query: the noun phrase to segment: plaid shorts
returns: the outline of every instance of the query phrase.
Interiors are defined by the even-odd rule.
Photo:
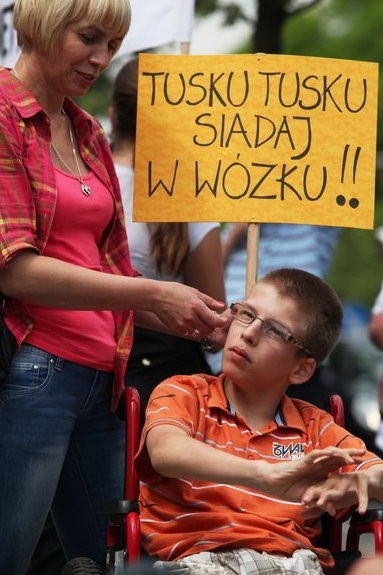
[[[170,574],[191,575],[323,575],[323,571],[317,557],[311,550],[296,550],[291,557],[272,555],[263,552],[261,553],[251,549],[244,548],[235,550],[218,552],[203,552],[191,555],[175,561],[158,561],[154,564],[155,568],[165,571]]]

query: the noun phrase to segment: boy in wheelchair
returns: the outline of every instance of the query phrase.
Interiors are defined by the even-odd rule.
[[[383,502],[383,461],[373,453],[367,452],[362,441],[334,423],[330,414],[308,403],[288,398],[284,393],[290,384],[298,385],[308,380],[315,369],[335,345],[341,328],[342,308],[338,297],[324,281],[304,271],[292,269],[281,269],[269,273],[257,283],[247,301],[231,305],[232,320],[223,352],[222,374],[217,377],[200,374],[189,376],[174,376],[161,383],[153,392],[149,401],[136,467],[140,481],[140,503],[142,542],[145,551],[158,559],[156,566],[199,574],[224,575],[321,574],[333,565],[330,552],[316,544],[321,528],[320,516],[325,512],[335,516],[354,504],[363,513],[370,497]]]

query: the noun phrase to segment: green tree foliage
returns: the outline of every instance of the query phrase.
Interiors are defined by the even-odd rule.
[[[280,53],[283,52],[281,43],[282,41],[282,33],[285,22],[294,15],[302,12],[324,0],[253,0],[256,14],[255,18],[251,19],[246,13],[242,4],[235,2],[223,2],[219,0],[196,0],[196,11],[198,15],[205,16],[213,11],[219,11],[224,15],[223,24],[228,27],[240,20],[250,23],[252,28],[250,52]]]
[[[112,87],[112,79],[106,72],[100,76],[86,95],[78,99],[78,103],[83,107],[91,114],[99,118],[106,116],[108,104],[110,99]]]
[[[365,60],[380,61],[383,45],[381,30],[383,15],[383,3],[379,0],[331,0],[319,2],[312,10],[304,12],[286,22],[283,41],[284,51],[289,50],[296,54],[302,54],[329,57],[347,58],[355,60]]]

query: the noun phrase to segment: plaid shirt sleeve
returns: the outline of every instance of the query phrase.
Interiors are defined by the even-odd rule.
[[[28,248],[39,251],[36,240],[36,215],[32,199],[31,186],[23,158],[28,151],[24,150],[22,132],[14,115],[13,110],[3,104],[0,108],[0,121],[2,128],[0,132],[0,160],[1,188],[0,219],[0,269],[4,267],[11,258],[20,250]]]

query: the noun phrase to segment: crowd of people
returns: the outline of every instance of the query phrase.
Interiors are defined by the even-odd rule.
[[[342,323],[342,304],[325,279],[340,231],[334,228],[269,224],[261,227],[259,280],[250,294],[244,294],[244,226],[228,226],[222,235],[219,223],[135,223],[132,218],[138,70],[136,57],[124,65],[116,76],[109,110],[112,129],[111,143],[99,122],[76,103],[112,61],[128,31],[131,18],[129,0],[15,0],[14,24],[21,53],[12,69],[0,68],[0,176],[3,201],[0,206],[0,293],[2,299],[0,361],[0,573],[22,575],[39,572],[39,554],[44,555],[45,534],[53,535],[60,562],[86,556],[102,567],[104,562],[107,519],[101,512],[103,505],[123,495],[125,423],[117,416],[125,384],[137,386],[146,410],[137,470],[141,480],[140,503],[143,548],[157,560],[157,568],[204,574],[321,574],[333,563],[329,552],[316,544],[323,512],[335,515],[354,505],[364,513],[370,497],[383,502],[383,461],[314,404],[324,399],[318,380],[320,365],[337,343]],[[218,364],[208,360],[211,351],[223,349]],[[295,392],[309,382],[304,398]],[[229,276],[236,267],[236,281]]]

